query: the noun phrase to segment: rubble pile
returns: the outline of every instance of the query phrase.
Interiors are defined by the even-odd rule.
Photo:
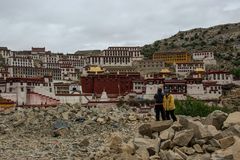
[[[153,120],[153,116],[151,114],[145,115],[137,115],[130,107],[122,107],[118,108],[114,106],[103,107],[99,108],[95,107],[84,107],[77,104],[73,105],[66,104],[53,108],[19,108],[15,110],[10,109],[0,112],[0,151],[1,159],[49,159],[53,158],[58,159],[89,159],[99,157],[102,155],[111,155],[109,150],[104,147],[107,143],[107,140],[113,132],[117,132],[121,133],[121,141],[127,141],[133,137],[139,124]]]
[[[100,159],[107,160],[149,160],[189,160],[193,159],[202,160],[236,160],[240,159],[240,112],[229,113],[229,115],[221,111],[215,111],[206,117],[193,117],[178,115],[178,121],[174,122],[170,120],[162,121],[155,121],[153,113],[143,114],[138,114],[128,107],[119,107],[114,106],[99,108],[92,108],[82,107],[78,105],[61,105],[55,108],[48,108],[42,109],[34,108],[30,109],[6,110],[0,113],[0,149],[1,159],[79,159],[96,160]]]

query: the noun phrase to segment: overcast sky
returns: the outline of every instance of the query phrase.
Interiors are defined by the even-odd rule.
[[[197,27],[207,27],[219,24],[240,22],[240,0],[0,0],[0,46],[6,46],[13,50],[23,50],[29,49],[33,46],[38,47],[44,47],[55,52],[73,52],[77,50],[92,49],[104,49],[109,46],[118,45],[142,45],[153,42],[160,39],[168,37],[176,33],[180,30],[186,30]]]

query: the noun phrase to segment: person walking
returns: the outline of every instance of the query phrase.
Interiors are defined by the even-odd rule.
[[[167,89],[163,91],[165,92],[165,94],[163,98],[163,105],[165,109],[166,113],[166,119],[169,120],[170,120],[170,115],[173,121],[177,121],[177,119],[174,112],[175,111],[175,107],[174,96],[171,94],[170,93],[168,89]]]
[[[160,121],[160,112],[161,114],[162,120],[166,120],[165,114],[165,110],[163,106],[163,100],[164,94],[163,96],[162,89],[160,88],[158,88],[158,90],[156,94],[154,95],[155,103],[155,109],[154,107],[155,113],[156,121]]]

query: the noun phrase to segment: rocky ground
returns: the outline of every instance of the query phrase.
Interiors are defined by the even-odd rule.
[[[128,107],[124,107],[117,108],[114,106],[106,108],[92,108],[82,107],[78,105],[61,105],[55,108],[37,109],[39,108],[29,109],[6,110],[0,113],[0,151],[1,159],[63,159],[110,160],[114,159],[119,160],[133,159],[140,160],[145,160],[149,159],[154,160],[194,159],[205,160],[209,159],[220,160],[240,159],[240,112],[235,112],[228,115],[220,111],[216,111],[204,118],[194,117],[178,116],[178,121],[173,123],[172,121],[165,121],[155,122],[154,117],[151,113],[145,114],[138,114]]]

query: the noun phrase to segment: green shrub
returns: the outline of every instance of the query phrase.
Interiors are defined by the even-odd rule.
[[[209,106],[202,101],[198,100],[190,99],[192,98],[187,98],[187,100],[183,101],[178,101],[177,99],[175,103],[176,105],[175,113],[179,115],[194,116],[192,117],[196,116],[205,117],[209,114],[215,110],[220,110],[228,113],[231,111],[226,108],[224,108],[216,106]]]
[[[122,99],[121,98],[117,104],[117,107],[122,107],[124,105],[125,101]]]
[[[231,72],[233,75],[235,79],[240,79],[240,68],[234,68]]]

